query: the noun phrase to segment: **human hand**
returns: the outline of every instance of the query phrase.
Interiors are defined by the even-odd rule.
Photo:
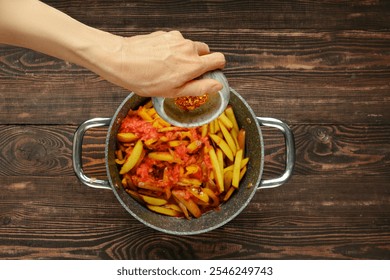
[[[209,79],[196,79],[207,71],[224,68],[225,60],[223,53],[210,53],[209,47],[204,43],[186,40],[179,31],[166,32],[160,31],[146,35],[142,35],[125,38],[83,24],[63,13],[37,0],[14,1],[10,0],[2,0],[0,4],[0,43],[4,43],[28,48],[72,62],[85,67],[111,82],[134,92],[139,95],[146,96],[176,97],[180,96],[197,95],[219,91],[223,86],[215,80]]]
[[[195,79],[206,72],[217,69],[222,69],[225,64],[225,59],[223,53],[210,53],[209,47],[204,43],[184,39],[181,33],[177,31],[165,32],[160,31],[145,35],[140,35],[121,39],[121,45],[116,54],[110,56],[104,61],[106,70],[101,75],[108,80],[132,91],[139,95],[144,96],[179,97],[180,96],[198,96],[206,93],[215,92],[222,89],[222,85],[217,81],[212,79]]]

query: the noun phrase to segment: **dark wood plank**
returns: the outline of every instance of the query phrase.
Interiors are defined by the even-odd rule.
[[[135,219],[123,209],[112,193],[108,190],[90,189],[79,184],[74,177],[1,177],[0,224],[0,259],[173,259],[347,259],[388,259],[390,255],[390,223],[388,215],[390,208],[388,183],[376,177],[334,177],[330,181],[328,177],[316,176],[296,176],[287,184],[279,188],[259,191],[245,210],[231,222],[217,230],[197,236],[173,236],[160,233],[147,227]]]
[[[390,35],[385,32],[364,32],[358,31],[324,32],[255,31],[246,30],[221,32],[221,38],[214,38],[214,32],[190,32],[192,38],[219,43],[214,48],[225,53],[228,61],[225,71],[231,86],[245,97],[258,115],[281,118],[290,123],[326,122],[331,123],[357,123],[388,124],[390,113],[388,109],[390,100],[390,55]],[[112,116],[120,103],[129,92],[102,80],[92,73],[80,67],[30,51],[17,48],[4,47],[0,49],[0,96],[1,102],[0,123],[60,124],[77,124],[89,118]],[[346,102],[351,106],[345,107]]]
[[[274,1],[130,1],[117,1],[114,8],[111,2],[91,0],[85,1],[72,1],[46,0],[46,2],[80,20],[87,24],[107,29],[116,26],[124,26],[135,29],[151,31],[164,28],[170,29],[175,28],[179,29],[196,27],[197,28],[220,30],[221,29],[312,29],[358,29],[367,30],[371,29],[382,30],[387,30],[389,25],[389,3],[385,1],[367,1],[363,0],[357,1],[284,1],[280,0]]]
[[[26,176],[30,175],[39,176],[43,174],[47,176],[57,176],[72,175],[72,140],[75,127],[60,127],[28,126],[1,126],[1,134],[0,138],[1,156],[0,163],[2,167],[0,170],[0,176]]]

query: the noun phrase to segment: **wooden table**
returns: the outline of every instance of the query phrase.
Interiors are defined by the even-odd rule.
[[[86,69],[33,51],[4,45],[0,47],[0,259],[390,259],[390,6],[388,1],[219,1],[69,1],[51,0],[46,2],[89,25],[125,36],[149,33],[158,30],[179,29],[187,38],[207,42],[212,50],[223,52],[228,60],[225,72],[231,86],[245,98],[258,116],[279,118],[290,125],[296,141],[296,163],[292,179],[279,188],[258,191],[246,209],[230,223],[214,231],[200,235],[175,237],[150,229],[127,213],[111,191],[88,188],[78,181],[72,169],[72,139],[78,124],[93,117],[111,117],[129,92],[105,81]],[[97,128],[87,132],[83,147],[83,162],[86,173],[91,177],[106,178],[104,159],[104,142],[108,128]],[[285,150],[283,136],[275,129],[263,128],[266,150],[264,179],[278,176],[284,169]]]

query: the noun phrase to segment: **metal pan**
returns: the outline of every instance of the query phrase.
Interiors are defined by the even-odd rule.
[[[189,235],[198,234],[210,231],[222,226],[237,216],[248,204],[257,191],[261,189],[279,187],[287,181],[292,174],[295,158],[294,140],[290,128],[282,121],[272,118],[257,117],[247,103],[234,89],[230,88],[230,103],[233,107],[239,126],[246,130],[246,152],[250,159],[247,166],[247,171],[240,184],[239,190],[223,205],[219,211],[210,211],[199,218],[190,220],[165,216],[152,212],[133,199],[122,187],[118,169],[115,162],[116,138],[120,124],[130,109],[135,109],[146,102],[147,98],[138,96],[132,93],[121,104],[112,118],[96,118],[88,120],[81,124],[75,132],[73,146],[73,164],[75,173],[82,183],[90,187],[108,189],[112,190],[120,203],[128,212],[138,220],[151,228],[165,233],[177,235]],[[108,180],[92,179],[85,175],[82,168],[82,143],[85,132],[92,127],[109,126],[105,146],[105,161]],[[284,173],[278,178],[266,180],[262,180],[264,165],[264,144],[260,125],[269,126],[279,129],[285,137],[286,151],[286,165]]]

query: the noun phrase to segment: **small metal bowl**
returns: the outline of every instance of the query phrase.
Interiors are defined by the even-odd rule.
[[[229,103],[230,95],[230,89],[226,78],[220,69],[215,71],[209,72],[200,77],[201,78],[214,79],[220,82],[224,86],[220,91],[212,93],[208,93],[208,98],[206,103],[193,110],[185,111],[175,104],[175,98],[168,98],[156,97],[152,98],[153,104],[156,111],[161,118],[175,126],[184,127],[197,127],[208,123],[217,118],[225,109]]]

